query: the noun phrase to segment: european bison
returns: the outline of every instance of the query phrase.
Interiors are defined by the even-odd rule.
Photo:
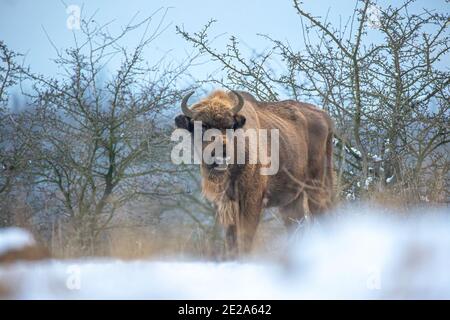
[[[258,131],[265,130],[278,129],[279,171],[272,175],[263,175],[260,171],[264,164],[258,163],[224,163],[224,157],[217,157],[218,161],[208,164],[203,161],[201,165],[202,189],[204,196],[215,205],[218,218],[226,230],[226,242],[230,255],[249,252],[263,209],[267,207],[278,207],[285,224],[288,228],[305,215],[306,205],[313,216],[322,213],[330,206],[332,198],[332,148],[333,126],[331,118],[323,111],[310,104],[289,100],[277,102],[262,102],[255,99],[251,94],[240,91],[227,92],[219,90],[189,108],[186,103],[193,92],[184,97],[181,106],[183,113],[175,118],[176,126],[194,132],[194,121],[200,121],[204,129],[214,128],[223,133],[223,144],[230,143],[226,136],[225,129],[253,129]],[[203,150],[211,142],[202,143]],[[244,152],[249,156],[248,145]],[[269,144],[274,142],[267,138]]]

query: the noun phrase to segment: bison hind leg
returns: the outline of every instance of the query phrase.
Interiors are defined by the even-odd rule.
[[[316,181],[318,180],[310,182],[311,189],[308,193],[308,201],[307,199],[309,211],[313,220],[320,217],[331,207],[332,195],[332,190],[328,185],[328,181]]]
[[[301,192],[297,198],[288,204],[284,206],[279,208],[280,215],[281,215],[285,225],[288,231],[294,231],[305,221],[307,221],[308,217],[307,212],[308,214],[307,201],[304,192]]]

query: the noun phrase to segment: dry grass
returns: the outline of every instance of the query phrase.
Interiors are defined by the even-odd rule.
[[[148,225],[144,227],[114,228],[103,232],[95,245],[96,249],[94,255],[114,257],[124,259],[175,257],[197,258],[211,260],[222,260],[225,256],[223,233],[220,227],[206,226],[202,228],[193,223],[177,223],[177,217],[172,217],[164,224]],[[396,212],[402,214],[408,214],[409,210],[421,206],[441,208],[449,205],[445,200],[449,197],[444,176],[433,181],[427,182],[427,189],[421,189],[416,186],[402,187],[386,187],[382,190],[374,186],[368,190],[361,200],[369,206],[386,208],[390,212]],[[253,256],[275,257],[279,255],[286,243],[287,232],[276,210],[269,210],[260,224],[254,241]],[[67,232],[62,232],[58,235],[53,235],[49,241],[42,240],[41,242],[49,247],[53,257],[60,258],[72,258],[86,255],[76,244]],[[341,200],[336,203],[337,207],[346,204],[346,200]],[[38,231],[33,234],[39,235]]]
[[[95,255],[113,257],[123,259],[159,258],[170,257],[197,258],[216,261],[225,259],[225,247],[222,227],[211,228],[206,231],[193,224],[175,224],[171,226],[122,228],[114,228],[103,233],[96,245]],[[253,255],[258,256],[276,256],[280,250],[283,237],[287,235],[285,228],[278,216],[268,213],[260,224],[255,237]],[[50,248],[53,257],[63,259],[78,257],[86,255],[79,247],[74,240],[69,238],[64,232],[65,239],[52,239]]]
[[[194,225],[177,225],[175,224],[171,227],[152,227],[116,228],[103,232],[97,241],[94,255],[99,256],[105,256],[123,259],[133,259],[180,256],[185,257],[194,257],[206,259],[219,259],[223,253],[221,247],[223,247],[222,239],[209,232],[204,231]],[[53,257],[65,259],[82,256],[86,255],[74,239],[67,237],[63,239],[52,239],[51,253]]]

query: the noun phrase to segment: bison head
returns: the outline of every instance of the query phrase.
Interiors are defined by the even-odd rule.
[[[236,98],[237,102],[229,95],[222,91],[217,91],[207,98],[193,105],[193,108],[188,107],[188,100],[194,92],[188,93],[183,99],[181,105],[181,109],[183,113],[175,118],[176,127],[185,129],[193,133],[194,131],[194,122],[201,123],[202,129],[202,135],[208,134],[209,129],[217,129],[213,132],[220,132],[222,147],[220,154],[215,154],[215,149],[211,148],[212,142],[217,143],[217,141],[209,141],[202,138],[202,152],[210,146],[212,153],[211,152],[212,161],[205,161],[202,157],[202,168],[210,177],[215,176],[219,176],[227,171],[229,155],[227,155],[227,147],[226,149],[227,139],[226,134],[228,129],[236,130],[244,126],[246,119],[240,112],[244,105],[244,99],[238,92],[232,91]]]

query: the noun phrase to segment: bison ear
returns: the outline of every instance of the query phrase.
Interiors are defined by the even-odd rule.
[[[246,120],[245,116],[237,114],[237,115],[234,116],[235,121],[234,124],[234,129],[238,129],[243,127],[246,121]]]
[[[178,115],[175,119],[175,126],[176,124],[177,128],[184,129],[189,130],[187,131],[193,132],[193,125],[190,118],[184,115]]]

